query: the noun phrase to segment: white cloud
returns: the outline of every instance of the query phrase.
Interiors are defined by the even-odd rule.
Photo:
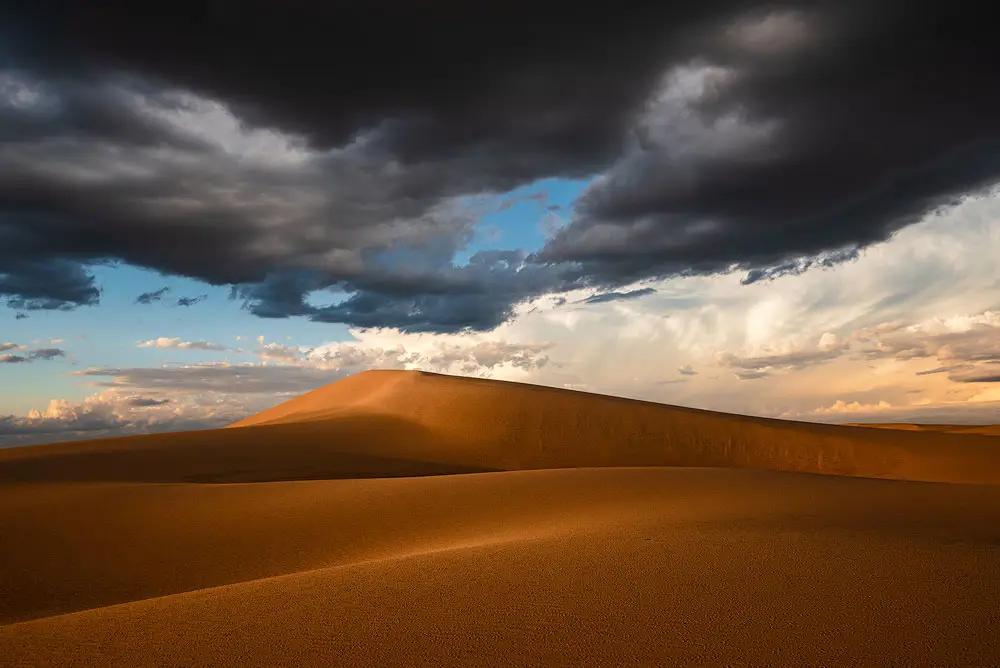
[[[151,348],[206,351],[220,351],[227,350],[225,346],[202,340],[198,341],[183,341],[178,337],[169,338],[165,337],[158,337],[160,338],[145,341],[138,344],[138,348]]]

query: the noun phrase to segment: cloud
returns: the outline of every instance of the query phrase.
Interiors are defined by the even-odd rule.
[[[870,359],[891,358],[899,361],[933,359],[938,362],[938,366],[916,372],[920,377],[946,373],[950,380],[963,383],[994,382],[1000,369],[1000,311],[988,310],[977,314],[955,316],[947,318],[936,317],[908,325],[896,322],[887,323],[855,333],[854,338],[858,341],[866,357]]]
[[[607,292],[593,295],[581,301],[581,302],[590,304],[636,299],[643,296],[655,293],[655,288],[645,288],[622,292],[618,291]]]
[[[152,407],[165,405],[171,403],[172,399],[158,399],[147,397],[142,397],[139,396],[135,397],[131,397],[126,400],[127,405],[134,408]]]
[[[298,346],[287,346],[276,343],[265,343],[262,335],[258,339],[259,347],[253,352],[261,359],[267,361],[293,361],[303,359],[303,352]]]
[[[43,348],[30,351],[30,355],[31,359],[51,360],[60,357],[65,357],[65,351],[59,348]]]
[[[729,353],[720,354],[718,360],[720,365],[730,368],[742,369],[748,371],[777,370],[798,370],[813,365],[831,361],[840,357],[845,353],[846,348],[839,347],[831,350],[799,350],[783,353],[768,354],[750,357],[743,357]]]
[[[943,424],[950,425],[970,425],[996,423],[995,417],[1000,407],[1000,401],[969,402],[947,402],[934,405],[910,406],[897,406],[885,401],[879,401],[872,403],[848,402],[838,400],[834,404],[808,412],[789,414],[781,416],[787,418],[823,422],[864,424],[871,423]]]
[[[176,305],[183,307],[189,307],[197,304],[207,299],[207,294],[203,294],[193,297],[181,297],[176,300]]]
[[[27,351],[27,355],[20,355],[3,352],[10,350],[24,351],[27,347],[10,342],[0,343],[0,360],[0,364],[12,364],[27,363],[39,360],[47,361],[66,356],[65,351],[59,348],[40,348]]]
[[[29,8],[0,8],[4,63],[0,86],[0,293],[17,309],[67,309],[97,303],[100,292],[88,267],[110,259],[235,289],[253,314],[429,332],[486,331],[507,322],[519,304],[544,294],[584,288],[613,292],[641,280],[741,270],[748,284],[858,259],[861,250],[968,196],[983,192],[1000,178],[995,139],[1000,128],[996,39],[986,22],[970,20],[956,3],[935,3],[916,13],[904,2],[747,3],[736,0],[582,7],[562,0],[532,4],[530,22],[506,7],[474,2],[460,9],[352,6],[350,19],[314,3],[209,9],[199,22],[182,21],[183,12],[151,12],[124,2],[85,8],[62,0],[39,0]],[[542,179],[597,177],[537,254],[522,253],[513,266],[485,256],[472,266],[454,264],[484,212],[505,206],[504,192]],[[381,56],[356,67],[356,43],[378,44]],[[348,298],[316,307],[309,297],[330,289]],[[491,34],[468,30],[469,25],[491,25]],[[470,200],[494,198],[485,209]],[[349,23],[352,39],[338,38]]]
[[[693,376],[699,373],[693,369],[691,365],[684,365],[679,367],[678,368],[678,373],[685,376]]]
[[[865,413],[873,413],[882,412],[893,407],[888,402],[882,401],[872,404],[863,404],[857,401],[847,402],[838,399],[831,405],[827,407],[818,409],[814,412],[817,414],[842,414]]]
[[[834,10],[822,7],[732,20],[691,38],[698,55],[667,68],[638,125],[638,140],[625,156],[593,183],[576,206],[573,223],[559,232],[543,254],[548,259],[581,261],[594,272],[611,277],[634,277],[690,271],[748,270],[747,282],[856,259],[858,249],[876,242],[969,194],[984,193],[998,181],[994,121],[927,87],[927,80],[946,82],[961,70],[978,86],[994,79],[987,65],[999,56],[986,31],[972,25],[958,10],[939,3],[912,21],[901,3],[848,3]],[[777,19],[796,27],[796,39],[773,51],[732,38],[732,25],[748,26]],[[933,133],[899,122],[884,100],[906,100],[907,118],[938,119]],[[940,40],[940,25],[961,31],[963,48]],[[979,90],[969,90],[968,96],[992,108],[999,103]],[[921,50],[933,42],[941,48]]]
[[[163,297],[170,291],[170,287],[164,287],[155,291],[143,293],[136,297],[134,301],[135,304],[141,304],[146,305],[162,301]]]
[[[234,364],[219,362],[203,364],[175,366],[119,368],[113,367],[94,367],[69,373],[79,379],[87,379],[94,387],[125,388],[146,392],[183,391],[215,392],[230,395],[255,394],[279,395],[298,394],[338,380],[341,376],[322,369],[293,366],[277,366],[254,364]],[[90,380],[98,378],[110,378],[110,380]]]
[[[79,402],[57,399],[52,400],[44,410],[32,410],[26,417],[0,416],[0,447],[65,440],[221,427],[245,416],[252,409],[232,399],[221,403],[211,395],[175,394],[175,398],[143,396],[127,389],[112,388],[99,392]]]
[[[94,283],[94,277],[85,267],[76,262],[55,257],[41,257],[37,259],[25,259],[14,242],[0,249],[0,297],[6,296],[7,306],[12,309],[31,311],[36,310],[71,310],[79,306],[92,306],[98,303],[101,291]],[[0,213],[0,239],[6,234],[20,235],[15,226],[25,223],[30,225],[34,219],[30,216],[9,220],[9,214]],[[2,158],[0,158],[0,205],[4,202],[3,189]]]
[[[138,348],[154,348],[204,351],[221,351],[226,350],[226,347],[218,344],[203,340],[199,341],[183,341],[178,337],[169,338],[167,337],[158,337],[160,338],[145,341],[138,344]]]

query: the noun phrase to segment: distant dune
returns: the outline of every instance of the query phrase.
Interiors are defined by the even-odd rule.
[[[527,385],[412,372],[372,371],[332,384],[220,430],[96,440],[0,450],[0,666],[380,666],[961,665],[1000,666],[1000,429],[901,425],[829,426],[737,416]]]
[[[912,431],[928,431],[946,433],[1000,436],[1000,425],[964,425],[930,424],[892,423],[847,423],[843,426],[851,426]]]

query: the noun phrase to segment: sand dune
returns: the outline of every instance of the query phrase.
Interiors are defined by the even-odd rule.
[[[0,660],[3,666],[120,665],[124,666],[665,665],[1000,665],[1000,439],[986,435],[803,424],[726,415],[525,385],[406,372],[369,372],[341,381],[221,430],[23,447],[0,451]]]

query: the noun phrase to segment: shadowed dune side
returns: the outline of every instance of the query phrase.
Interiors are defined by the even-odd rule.
[[[498,469],[435,460],[435,450],[441,439],[431,430],[413,422],[387,415],[347,415],[319,426],[308,423],[283,425],[278,429],[228,430],[222,429],[145,435],[0,449],[0,484],[55,482],[177,482],[226,483],[295,480],[399,477],[484,472]],[[413,459],[415,454],[428,455],[430,460]]]
[[[0,652],[5,666],[117,665],[361,666],[882,665],[996,666],[1000,660],[1000,611],[1000,486],[948,485],[727,469],[644,468],[529,471],[415,478],[217,485],[34,485],[30,493],[0,495],[0,586],[3,615],[0,624]]]
[[[837,426],[754,418],[516,383],[464,378],[409,371],[368,371],[321,388],[221,430],[128,437],[0,450],[0,482],[88,481],[218,482],[413,475],[549,468],[622,466],[698,466],[754,468],[852,476],[967,483],[1000,483],[1000,437]]]

